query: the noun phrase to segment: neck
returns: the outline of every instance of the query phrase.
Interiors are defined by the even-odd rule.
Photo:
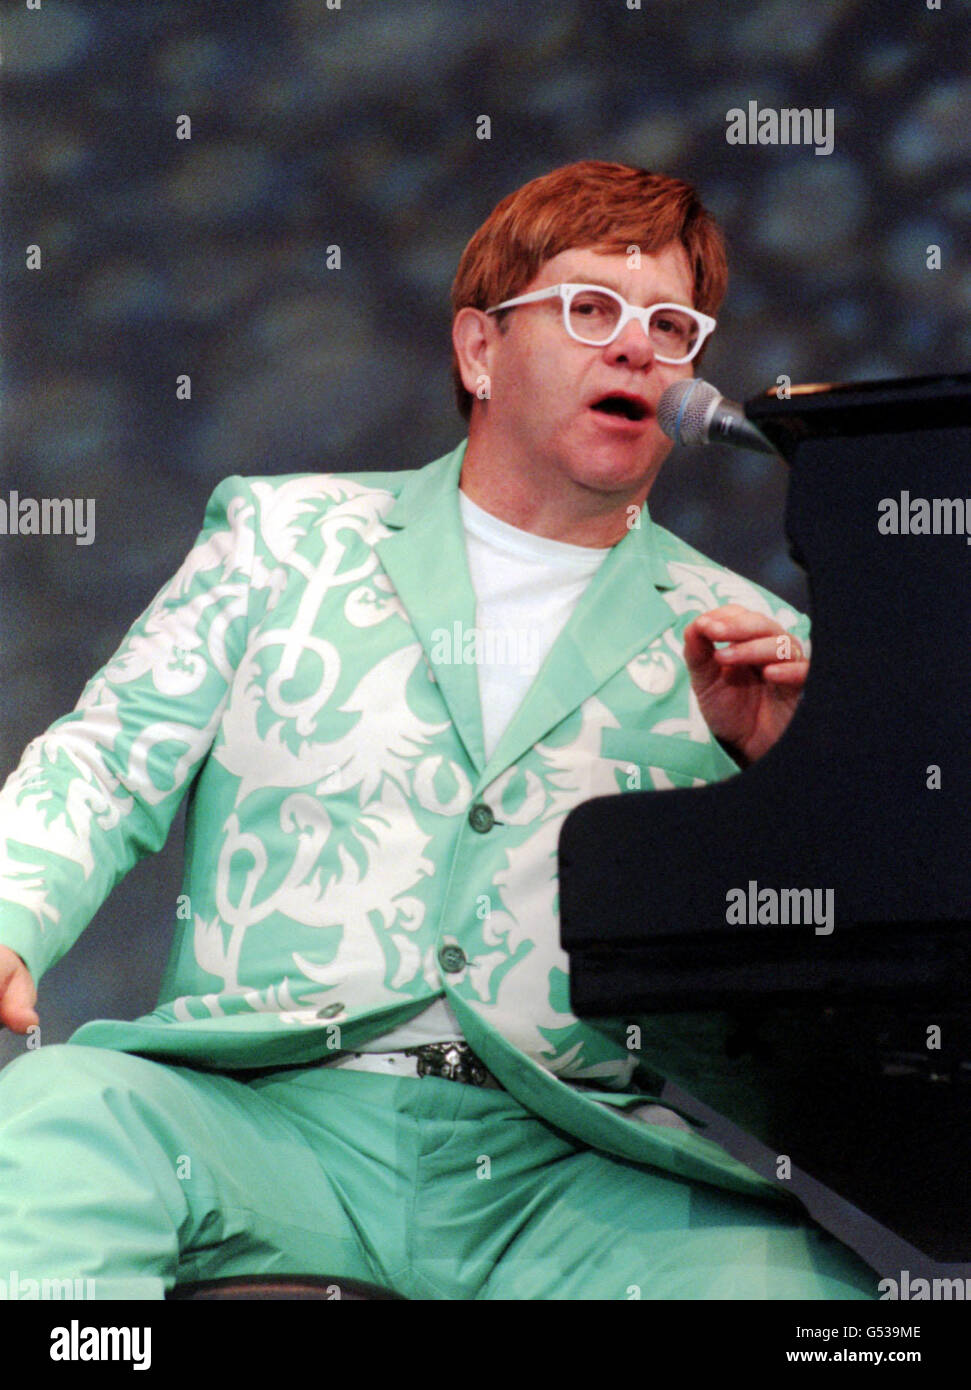
[[[608,548],[622,540],[629,530],[634,508],[640,509],[649,488],[608,493],[559,477],[543,486],[544,480],[525,468],[518,470],[508,466],[508,454],[490,449],[480,435],[471,429],[458,486],[471,501],[502,521],[542,537],[591,548]],[[497,456],[504,460],[501,466],[495,462]]]

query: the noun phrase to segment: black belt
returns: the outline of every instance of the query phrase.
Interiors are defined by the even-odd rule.
[[[421,1077],[432,1076],[482,1087],[501,1088],[501,1084],[489,1071],[465,1041],[443,1041],[414,1046],[385,1053],[367,1052],[345,1052],[328,1065],[341,1068],[379,1071],[384,1074]]]

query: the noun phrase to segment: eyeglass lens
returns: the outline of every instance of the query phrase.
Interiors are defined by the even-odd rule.
[[[579,337],[593,343],[605,342],[614,331],[621,316],[622,308],[619,302],[606,294],[586,290],[574,294],[569,307],[569,320],[572,331]],[[676,358],[687,356],[695,346],[699,335],[699,324],[689,314],[668,308],[654,309],[650,316],[648,335],[655,349],[664,355]]]

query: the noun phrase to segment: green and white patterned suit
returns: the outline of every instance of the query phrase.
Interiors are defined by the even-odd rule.
[[[569,1011],[567,958],[558,945],[556,849],[564,817],[579,801],[629,788],[702,785],[737,770],[701,718],[681,654],[683,627],[700,612],[731,601],[765,613],[804,637],[806,622],[763,590],[704,557],[642,515],[597,571],[494,752],[485,761],[476,664],[453,658],[477,619],[457,501],[464,444],[422,470],[228,479],[213,492],[199,539],[181,568],[86,687],[77,708],[32,743],[0,796],[0,941],[21,954],[36,981],[66,952],[112,888],[141,855],[161,847],[183,796],[189,793],[184,891],[176,912],[176,935],[155,1012],[131,1022],[100,1020],[85,1024],[67,1045],[12,1064],[5,1081],[45,1053],[97,1048],[229,1075],[319,1075],[323,1068],[281,1069],[332,1060],[411,1019],[444,990],[470,1044],[514,1102],[576,1145],[740,1195],[800,1232],[794,1202],[693,1131],[648,1124],[633,1113],[658,1094],[651,1059],[627,1048],[626,1019],[607,1030],[580,1021]],[[476,1088],[428,1078],[392,1083],[455,1099]],[[381,1078],[343,1072],[341,1087],[375,1087]],[[861,1296],[858,1266],[832,1296]]]

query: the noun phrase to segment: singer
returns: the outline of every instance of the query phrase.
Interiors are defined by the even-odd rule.
[[[720,233],[688,184],[621,164],[589,161],[554,170],[504,198],[465,248],[453,286],[455,391],[469,434],[446,456],[414,470],[225,479],[212,494],[196,546],[69,712],[30,745],[0,794],[0,1021],[22,1033],[38,1024],[36,986],[139,857],[162,846],[182,797],[189,796],[184,887],[158,1006],[147,1017],[87,1022],[66,1044],[27,1052],[0,1075],[0,1279],[88,1278],[100,1298],[159,1298],[185,1281],[241,1274],[311,1274],[362,1279],[415,1299],[875,1299],[876,1277],[778,1186],[761,1179],[658,1100],[663,1079],[627,1041],[627,1018],[597,1029],[570,1013],[567,960],[558,942],[556,843],[566,813],[590,796],[718,781],[759,758],[785,730],[806,677],[806,619],[653,523],[645,502],[671,445],[655,414],[664,388],[693,374],[724,292],[727,271]],[[498,639],[448,656],[433,635],[458,625]]]

